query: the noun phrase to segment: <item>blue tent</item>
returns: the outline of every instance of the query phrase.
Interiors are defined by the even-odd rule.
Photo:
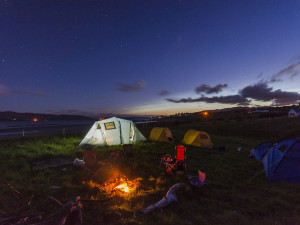
[[[255,148],[251,153],[257,160],[263,163],[266,175],[269,181],[284,181],[290,183],[300,183],[300,138],[291,138],[274,144],[270,142],[264,143]]]

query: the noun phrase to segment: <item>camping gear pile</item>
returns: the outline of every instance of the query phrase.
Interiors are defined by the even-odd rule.
[[[167,174],[173,174],[174,171],[181,172],[183,172],[186,166],[186,149],[185,147],[181,145],[177,145],[176,147],[175,145],[175,157],[170,156],[172,155],[167,154],[162,156],[161,161],[162,164],[166,165],[166,168]]]

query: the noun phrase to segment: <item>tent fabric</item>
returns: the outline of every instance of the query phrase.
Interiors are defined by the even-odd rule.
[[[265,153],[263,157],[259,160],[263,163],[267,179],[270,181],[283,181],[291,183],[300,183],[300,138],[292,138],[280,142],[270,147]],[[257,149],[258,152],[262,150]],[[253,152],[257,151],[255,149]]]
[[[254,149],[251,151],[251,155],[253,155],[256,159],[256,160],[260,161],[264,155],[265,153],[273,144],[272,142],[265,142],[267,143],[263,143],[259,145]]]
[[[154,127],[151,131],[150,133],[149,140],[153,141],[164,142],[173,142],[174,140],[171,132],[169,128],[165,127]]]
[[[141,141],[145,141],[147,139],[143,135],[134,124],[132,121],[114,117],[100,121],[96,121],[83,139],[79,145],[82,146],[86,145],[99,146],[126,144],[130,144]]]
[[[183,143],[189,145],[195,146],[197,147],[212,148],[213,144],[211,141],[210,137],[209,137],[208,133],[207,133],[203,131],[192,130],[188,130],[185,134],[184,136]]]

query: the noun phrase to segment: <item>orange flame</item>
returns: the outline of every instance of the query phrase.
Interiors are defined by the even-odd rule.
[[[114,179],[110,179],[105,182],[106,183],[100,184],[92,180],[82,182],[84,183],[82,184],[86,184],[91,188],[97,188],[102,191],[106,192],[108,194],[112,195],[119,194],[123,194],[121,193],[127,194],[135,189],[137,186],[138,185],[137,180],[129,181],[124,175],[123,177]]]
[[[129,188],[127,184],[128,183],[123,183],[114,188],[115,189],[121,190],[122,191],[126,193],[129,192]]]

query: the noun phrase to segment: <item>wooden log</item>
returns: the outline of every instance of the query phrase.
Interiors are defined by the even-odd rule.
[[[39,222],[42,220],[42,216],[41,214],[39,215],[33,216],[24,218],[24,219],[21,223],[21,221],[16,224],[20,225],[30,225],[34,223]]]
[[[63,203],[62,203],[58,200],[51,196],[48,196],[48,201],[55,204],[57,206],[58,206],[62,207],[63,205]]]
[[[80,199],[81,202],[94,203],[102,203],[110,201],[112,198],[108,198],[108,199],[97,200],[85,199]]]
[[[4,202],[1,198],[0,200],[1,205],[0,203],[1,206],[2,204],[2,208],[6,208],[5,209],[7,213],[7,214],[11,214],[12,212],[12,211],[8,206],[6,203],[7,202]]]
[[[31,164],[31,169],[33,170],[37,170],[41,169],[50,168],[56,167],[64,165],[72,165],[74,160],[75,159],[67,158],[51,158],[53,159],[40,160],[36,161]]]
[[[0,220],[0,225],[4,225],[13,223],[15,224],[19,224],[14,221],[19,221],[24,218],[29,217],[27,218],[33,217],[42,216],[42,213],[29,213],[27,214],[18,215],[7,217],[5,218]]]
[[[42,218],[42,213],[34,213],[18,215],[13,216],[1,219],[0,221],[0,225],[9,225],[13,224],[20,225],[65,225],[67,221],[69,223],[67,224],[80,225],[82,224],[82,212],[81,210],[82,206],[80,202],[79,203],[80,197],[77,195],[70,200],[64,204],[63,204],[58,200],[53,197],[49,196],[47,201],[50,201],[61,207],[59,210],[50,216],[44,221],[40,222]]]
[[[7,216],[5,212],[1,210],[0,211],[0,215],[4,216],[3,217]]]
[[[7,186],[10,188],[14,195],[18,200],[22,198],[22,194],[15,188],[11,185],[12,184],[7,183]]]
[[[53,220],[53,225],[64,225],[66,222],[67,218],[69,214],[76,211],[79,216],[77,216],[77,218],[76,223],[72,223],[75,224],[82,224],[82,220],[81,211],[82,205],[79,203],[80,197],[79,195],[75,196],[69,201],[65,204],[64,203],[63,207],[52,216]]]
[[[34,196],[33,194],[32,194],[28,202],[27,201],[27,205],[28,207],[31,203]]]

